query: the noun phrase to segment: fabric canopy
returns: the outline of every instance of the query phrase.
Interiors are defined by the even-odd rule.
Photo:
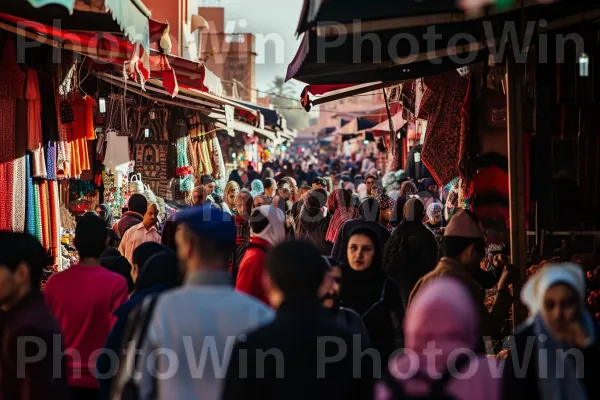
[[[331,85],[373,82],[398,82],[441,73],[488,58],[490,47],[500,43],[507,30],[496,27],[504,27],[506,22],[514,22],[518,27],[522,16],[519,2],[507,9],[493,8],[483,16],[467,14],[457,7],[455,1],[439,0],[420,1],[356,0],[331,0],[324,2],[316,0],[306,0],[298,28],[304,35],[297,53],[288,68],[287,79],[296,79],[312,85]],[[549,5],[538,4],[537,0],[524,0],[526,19],[532,21],[544,19],[550,22],[598,8],[597,0],[583,0],[575,2],[559,0]],[[430,40],[432,27],[436,36],[435,42]]]
[[[366,132],[373,132],[374,134],[379,136],[386,133],[390,132],[389,120],[386,120],[371,128],[366,129],[359,131],[359,133]],[[392,120],[394,128],[397,132],[406,122],[402,116],[402,112],[399,112],[392,116]]]
[[[72,17],[64,17],[82,20],[84,14],[105,14],[109,12],[108,16],[117,24],[121,32],[133,43],[140,44],[146,52],[150,52],[150,30],[148,21],[151,15],[150,11],[147,9],[141,0],[2,0],[3,3],[22,4],[26,3],[35,8],[41,8],[49,6],[60,6],[65,8]],[[54,18],[61,17],[48,10],[44,10],[48,17]],[[10,13],[12,6],[5,9]]]

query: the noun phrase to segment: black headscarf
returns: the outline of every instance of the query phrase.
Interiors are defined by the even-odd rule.
[[[340,298],[343,303],[357,312],[361,315],[365,313],[380,297],[386,278],[385,272],[381,269],[382,257],[382,250],[377,236],[371,229],[365,228],[357,228],[352,232],[348,244],[353,236],[360,235],[367,236],[371,241],[374,248],[374,256],[372,264],[366,269],[362,271],[357,271],[351,268],[348,261],[342,265],[342,274]]]
[[[96,209],[100,209],[102,213],[98,215],[104,220],[105,224],[108,229],[111,229],[113,225],[113,216],[112,211],[108,205],[104,204],[100,204],[96,206]]]
[[[134,264],[138,265],[139,270],[137,275],[140,276],[142,272],[142,269],[147,261],[151,257],[156,254],[169,250],[166,246],[155,242],[146,242],[141,244],[134,250],[132,260]]]
[[[135,284],[135,294],[154,286],[162,286],[168,289],[179,286],[182,280],[182,276],[177,257],[174,252],[168,250],[153,255],[148,259],[140,269],[139,276]]]
[[[370,197],[365,199],[360,203],[359,208],[359,213],[362,219],[367,221],[378,222],[379,220],[380,209],[378,201],[374,198]]]

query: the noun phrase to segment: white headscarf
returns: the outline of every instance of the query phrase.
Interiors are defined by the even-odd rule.
[[[257,210],[268,220],[268,224],[260,233],[252,232],[253,236],[259,237],[265,240],[274,246],[284,241],[286,236],[285,229],[285,215],[282,210],[277,207],[268,205],[264,205],[254,209]]]
[[[565,283],[575,291],[582,305],[585,298],[585,279],[583,271],[578,265],[567,263],[564,264],[552,264],[545,267],[540,270],[526,282],[521,293],[521,298],[523,302],[528,308],[533,318],[541,311],[543,304],[545,293],[549,288],[558,283]]]
[[[581,323],[588,336],[588,346],[595,342],[595,333],[594,322],[590,314],[583,309],[583,305],[585,297],[585,280],[583,270],[578,265],[567,263],[549,265],[536,273],[524,286],[521,294],[521,298],[532,314],[527,323],[533,326],[533,330],[537,338],[545,335],[546,341],[537,340],[536,344],[538,351],[543,351],[546,356],[547,376],[543,379],[538,379],[538,386],[540,390],[540,398],[547,399],[575,399],[584,400],[588,398],[582,382],[577,376],[577,367],[570,357],[561,360],[558,356],[559,351],[568,351],[567,344],[555,338],[544,322],[541,313],[545,292],[555,284],[562,283],[568,285],[577,295],[582,308],[582,317]],[[560,368],[563,376],[558,376]]]

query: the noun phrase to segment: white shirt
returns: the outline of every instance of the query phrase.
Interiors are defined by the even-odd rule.
[[[155,226],[148,230],[147,231],[143,223],[140,223],[127,230],[122,239],[119,248],[120,253],[127,259],[133,267],[133,251],[141,244],[147,242],[152,242],[161,243],[161,238]]]
[[[274,317],[274,311],[254,298],[235,291],[229,283],[227,273],[203,271],[196,273],[189,278],[186,285],[162,295],[157,302],[152,319],[149,325],[139,364],[142,372],[141,399],[178,400],[221,400],[228,364],[235,341],[239,335],[256,329],[272,321]],[[150,372],[157,370],[165,376],[161,376]],[[160,353],[169,354],[168,358],[164,356],[156,357]]]

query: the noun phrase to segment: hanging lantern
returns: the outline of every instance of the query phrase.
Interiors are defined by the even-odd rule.
[[[586,53],[582,53],[579,59],[579,73],[580,77],[588,77],[589,75],[589,57]]]
[[[149,138],[150,136],[150,130],[149,128],[145,128],[144,131],[144,136],[145,138]]]
[[[104,98],[100,98],[98,102],[99,110],[102,114],[106,113],[106,99]]]
[[[149,112],[149,116],[150,120],[155,120],[156,118],[156,114],[154,110],[150,110]]]

